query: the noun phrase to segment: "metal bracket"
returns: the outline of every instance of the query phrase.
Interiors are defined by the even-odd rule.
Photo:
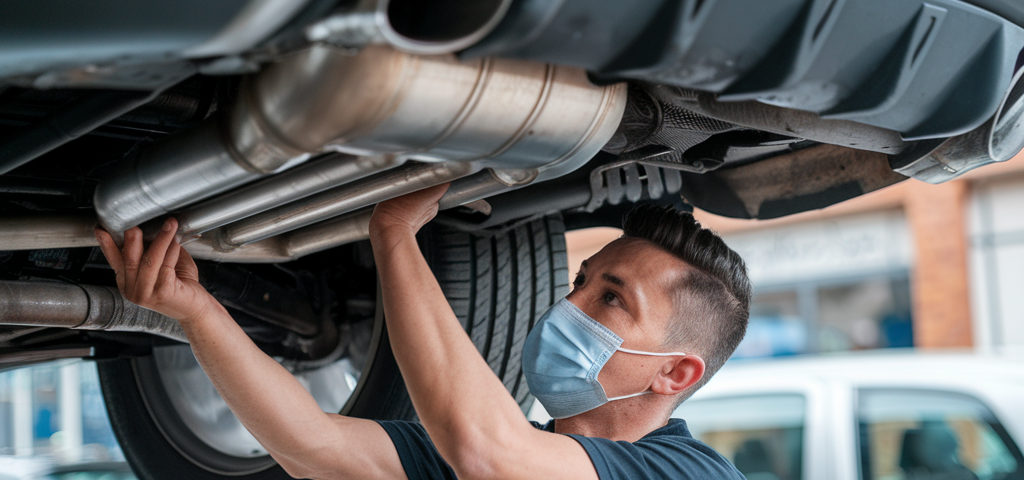
[[[667,147],[650,146],[622,155],[618,161],[603,165],[593,170],[590,176],[591,200],[583,209],[592,213],[606,202],[612,205],[617,205],[623,201],[636,202],[642,198],[645,190],[650,199],[658,199],[667,194],[677,194],[682,186],[681,171],[704,174],[721,166],[721,162],[707,159],[689,160],[682,157],[681,153]]]

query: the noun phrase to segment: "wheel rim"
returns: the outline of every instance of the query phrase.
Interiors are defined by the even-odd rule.
[[[256,473],[275,466],[276,462],[233,414],[199,365],[188,345],[153,347],[153,355],[132,360],[135,378],[152,419],[167,441],[184,457],[197,466],[212,473],[227,476],[238,476]],[[379,308],[376,318],[353,324],[353,328],[366,330],[367,334],[351,336],[352,342],[343,356],[336,361],[317,369],[301,369],[295,365],[282,363],[311,394],[324,411],[346,413],[363,385],[358,379],[367,377],[382,330],[383,318]]]

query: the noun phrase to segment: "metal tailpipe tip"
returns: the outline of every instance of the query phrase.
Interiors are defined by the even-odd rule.
[[[889,157],[890,166],[897,172],[927,182],[935,184],[950,180],[978,167],[1008,160],[1024,149],[1024,80],[1024,69],[1020,69],[1015,75],[995,115],[975,130],[946,139],[927,140],[916,142],[915,147],[901,154]]]
[[[456,52],[465,49],[481,40],[499,24],[512,4],[512,0],[364,0],[351,10],[329,17],[310,26],[306,31],[306,38],[313,42],[322,42],[347,47],[360,47],[375,43],[385,43],[405,52],[430,55]]]
[[[1024,80],[1024,67],[1015,74],[1011,82],[1011,86],[1002,101],[993,120],[992,130],[988,142],[988,152],[994,161],[1000,162],[1008,160],[1024,149]]]
[[[376,9],[382,36],[389,43],[399,49],[414,53],[425,54],[434,54],[455,52],[466,48],[480,41],[500,23],[513,0],[379,0]]]

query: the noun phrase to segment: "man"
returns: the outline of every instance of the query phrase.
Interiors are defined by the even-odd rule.
[[[138,228],[125,232],[125,245],[119,250],[106,232],[97,231],[101,247],[117,275],[118,286],[129,300],[179,320],[203,369],[239,419],[289,474],[301,478],[520,478],[601,479],[622,478],[743,478],[722,456],[690,437],[682,420],[669,421],[670,413],[721,366],[742,338],[747,322],[750,288],[742,261],[711,232],[700,228],[689,215],[658,208],[641,208],[625,218],[625,237],[613,242],[587,261],[576,278],[573,292],[542,316],[524,347],[524,371],[532,391],[557,419],[543,429],[530,424],[464,332],[420,252],[414,234],[437,214],[437,201],[448,187],[440,186],[378,204],[371,222],[371,241],[380,278],[389,339],[422,426],[406,422],[378,422],[324,413],[291,374],[259,350],[197,280],[195,264],[174,238],[176,222],[171,218],[145,252]]]

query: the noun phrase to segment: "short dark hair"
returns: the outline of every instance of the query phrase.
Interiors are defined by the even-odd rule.
[[[642,204],[630,210],[623,218],[624,236],[648,241],[669,252],[690,266],[680,286],[676,300],[676,318],[665,340],[666,347],[672,348],[685,345],[705,360],[705,373],[702,379],[681,397],[681,401],[703,386],[724,364],[735,350],[745,334],[749,317],[751,286],[743,260],[714,232],[701,226],[692,214],[670,207]]]

